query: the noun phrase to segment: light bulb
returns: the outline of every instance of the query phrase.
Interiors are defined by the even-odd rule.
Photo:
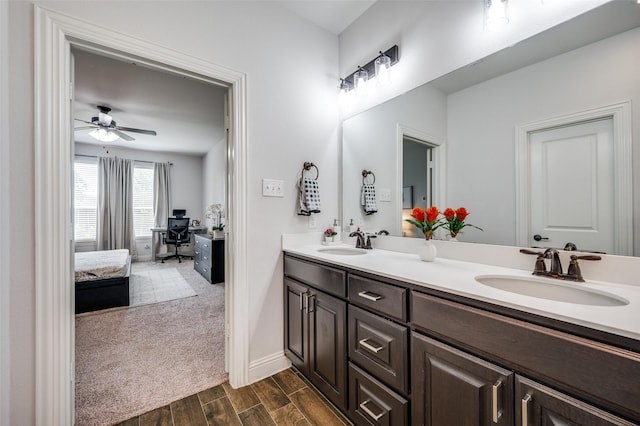
[[[509,21],[508,8],[508,0],[485,0],[484,18],[485,22],[485,29],[490,31],[499,29],[507,25]]]
[[[378,85],[383,86],[387,86],[391,84],[390,68],[391,66],[391,57],[384,55],[381,51],[381,55],[375,60],[375,66],[376,78]]]
[[[368,78],[368,72],[360,67],[359,70],[354,73],[354,84],[356,92],[359,96],[363,96],[366,92],[366,85]]]

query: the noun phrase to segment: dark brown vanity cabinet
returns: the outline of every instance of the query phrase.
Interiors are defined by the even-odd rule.
[[[513,373],[505,369],[422,335],[414,332],[411,339],[412,353],[412,414],[413,424],[429,426],[444,425],[513,425]]]
[[[344,275],[339,273],[334,275],[329,271],[318,270],[316,265],[288,257],[285,261],[285,273],[292,273],[284,279],[285,289],[285,352],[292,362],[331,402],[344,411],[347,409],[347,336],[347,302],[299,281],[303,280],[315,282],[321,280],[320,287],[325,286],[335,292],[344,294]]]
[[[468,425],[561,426],[640,425],[640,354],[637,344],[588,329],[433,290],[412,284],[285,255],[285,352],[295,365],[319,390],[357,425],[402,425],[461,426]]]
[[[631,426],[636,424],[625,420],[555,390],[523,377],[516,375],[516,406],[516,426],[554,426],[577,425],[602,426]]]
[[[354,274],[348,274],[349,311],[349,331],[348,335],[349,355],[349,418],[358,425],[403,425],[409,423],[409,379],[408,328],[405,323],[407,311],[407,289]]]
[[[478,358],[493,360],[501,365],[496,371],[519,373],[514,376],[515,392],[510,384],[501,379],[504,393],[497,395],[509,404],[501,408],[508,419],[508,405],[515,406],[514,420],[505,424],[526,425],[638,425],[623,418],[640,421],[640,354],[627,350],[470,306],[417,292],[411,292],[412,325],[419,331],[412,334],[412,404],[415,424],[432,424],[427,422],[415,422],[418,416],[429,416],[429,411],[441,406],[446,407],[448,403],[433,395],[446,393],[449,386],[455,386],[461,392],[466,381],[473,390],[473,383],[480,387],[497,383],[491,377],[486,384],[471,374],[456,371],[463,363],[454,364],[450,360],[462,357],[469,361],[464,364],[477,363],[486,367],[492,364]],[[441,343],[425,336],[422,332],[446,341],[452,345]],[[472,403],[469,414],[478,411]],[[458,382],[454,384],[449,383],[454,376]],[[434,383],[438,383],[438,392],[434,392]],[[434,361],[437,357],[436,372],[434,376]],[[454,344],[464,350],[453,349]],[[484,408],[496,406],[492,403]],[[492,417],[495,410],[489,410]]]

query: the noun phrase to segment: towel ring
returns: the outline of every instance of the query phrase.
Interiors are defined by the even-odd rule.
[[[319,170],[315,164],[311,162],[305,162],[303,165],[302,175],[303,173],[303,176],[305,171],[309,171],[312,167],[315,168],[316,173],[316,177],[313,179],[316,180],[319,178]]]
[[[366,183],[365,181],[368,176],[371,175],[373,176],[373,182],[370,184],[375,184],[375,179],[376,181],[375,174],[371,171],[363,170],[362,173],[363,178],[362,180],[363,184],[367,184]]]

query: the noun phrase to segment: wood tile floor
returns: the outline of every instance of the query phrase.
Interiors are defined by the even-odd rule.
[[[240,426],[291,425],[301,426],[305,425],[342,426],[351,424],[333,407],[294,369],[288,369],[251,385],[238,389],[232,389],[228,382],[190,396],[121,423],[116,426],[193,426],[236,425]]]

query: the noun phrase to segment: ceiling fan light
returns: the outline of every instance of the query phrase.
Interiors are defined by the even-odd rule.
[[[110,132],[102,128],[99,128],[89,132],[89,135],[98,140],[104,142],[113,142],[119,139],[119,136],[112,132]]]

